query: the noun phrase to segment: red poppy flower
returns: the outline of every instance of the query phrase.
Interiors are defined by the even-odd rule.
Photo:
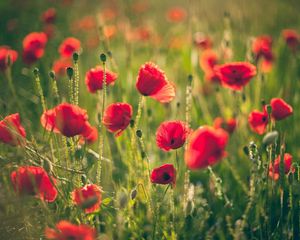
[[[181,121],[165,121],[159,126],[156,132],[156,142],[158,147],[165,151],[168,151],[172,149],[177,149],[183,146],[189,133],[190,133],[190,129],[188,128],[187,124]]]
[[[229,120],[224,120],[223,118],[219,117],[217,117],[214,121],[214,128],[218,129],[221,128],[228,132],[228,133],[232,134],[234,131],[236,127],[237,123],[235,119],[233,118],[227,119]]]
[[[291,50],[296,50],[299,44],[300,39],[300,35],[295,30],[291,29],[286,29],[282,31],[282,34],[285,41],[289,48],[293,49]]]
[[[103,118],[103,123],[106,128],[111,132],[116,134],[116,136],[120,136],[125,129],[126,129],[130,122],[132,115],[132,107],[130,104],[124,103],[113,103],[108,106],[105,110]]]
[[[0,120],[0,141],[7,144],[14,146],[21,145],[25,143],[26,132],[25,131],[24,127],[21,125],[19,113],[16,113],[5,117],[1,122]]]
[[[275,159],[274,164],[270,163],[269,168],[269,176],[275,180],[278,180],[280,175],[280,163],[281,157],[279,156]],[[294,173],[296,168],[292,167],[292,161],[293,157],[288,153],[285,153],[284,156],[284,173],[287,174],[290,172]]]
[[[200,32],[196,32],[198,33],[195,33],[194,38],[194,42],[195,46],[203,50],[208,49],[210,49],[213,45],[211,38]]]
[[[215,129],[211,127],[205,126],[200,128],[192,133],[187,148],[185,152],[185,161],[187,165],[190,169],[201,169],[213,165],[226,156],[225,148],[227,144],[228,140],[228,136],[227,132],[222,129]]]
[[[27,64],[29,65],[33,63],[42,57],[44,54],[45,47],[48,39],[47,38],[46,34],[43,32],[34,32],[29,34],[24,38],[23,43],[23,61]]]
[[[81,136],[82,137],[81,140],[83,140],[79,143],[83,143],[86,142],[88,144],[92,144],[96,142],[98,138],[98,132],[97,128],[92,126],[87,122],[85,126],[85,128]]]
[[[272,38],[269,36],[264,35],[256,38],[255,38],[252,44],[252,51],[254,55],[256,61],[259,61],[261,58],[261,67],[263,72],[268,72],[271,70],[274,57],[272,51]]]
[[[99,210],[100,209],[101,199],[101,191],[100,187],[94,184],[89,184],[85,186],[77,189],[75,189],[72,193],[72,199],[74,204],[84,209],[85,213],[92,213]]]
[[[261,112],[257,110],[253,110],[249,115],[248,120],[250,127],[252,130],[260,135],[262,135],[266,130],[266,128],[268,124],[269,119],[267,111]]]
[[[255,38],[252,44],[252,51],[257,59],[263,57],[270,60],[273,59],[272,46],[272,38],[269,36],[265,35]]]
[[[15,61],[16,61],[18,57],[18,53],[14,50],[13,50],[6,46],[1,46],[0,49],[0,71],[5,71],[7,69],[8,65],[8,60],[10,57],[10,61],[12,65]]]
[[[80,50],[81,44],[79,40],[75,38],[71,37],[68,37],[70,38],[66,38],[60,45],[59,48],[59,52],[62,58],[63,57],[67,57],[65,58],[71,57],[74,52],[78,52]]]
[[[256,67],[253,65],[247,62],[231,62],[233,63],[228,63],[218,66],[215,67],[216,73],[219,77],[223,86],[230,88],[234,90],[241,90],[251,79],[253,77],[256,75]]]
[[[166,184],[171,184],[174,186],[176,182],[176,170],[173,165],[174,164],[165,164],[157,168],[154,168],[151,173],[150,179],[152,183],[161,184],[165,185]]]
[[[70,58],[61,58],[59,59],[55,61],[54,60],[53,66],[52,68],[56,75],[60,76],[64,76],[66,74],[66,70],[67,68],[72,66],[72,62]]]
[[[57,195],[57,191],[54,185],[55,183],[55,179],[49,177],[47,173],[43,168],[35,166],[23,166],[14,171],[11,174],[11,180],[17,193],[21,194],[34,195],[45,201],[51,202],[55,201]]]
[[[63,220],[56,224],[56,229],[46,228],[45,233],[45,235],[47,239],[56,240],[71,240],[69,239],[76,240],[96,240],[96,231],[94,228],[84,225],[75,225],[67,221]]]
[[[87,86],[89,92],[94,93],[98,90],[100,90],[103,88],[104,72],[102,67],[101,66],[97,66],[97,67],[91,69],[86,73],[85,82]],[[113,85],[117,78],[117,74],[106,69],[106,85]]]
[[[44,12],[42,13],[41,18],[43,22],[43,23],[47,24],[51,24],[55,22],[56,18],[56,12],[55,8],[50,8],[48,9]]]
[[[78,106],[67,103],[62,103],[52,109],[45,111],[41,117],[41,123],[44,128],[48,131],[52,131],[56,133],[60,133],[67,137],[71,137],[83,134],[87,123],[88,118],[86,110],[82,109]]]
[[[166,103],[169,102],[173,100],[175,96],[175,88],[173,83],[169,82],[165,75],[163,71],[158,68],[154,63],[148,62],[141,66],[137,79],[136,86],[137,90],[144,96],[148,96],[162,103]]]
[[[180,22],[184,20],[185,19],[187,14],[186,15],[186,10],[184,8],[177,6],[178,7],[173,7],[168,10],[167,13],[166,18],[167,16],[168,21],[173,22]]]
[[[272,108],[272,114],[271,114],[274,119],[278,121],[284,119],[293,114],[293,108],[282,99],[280,98],[273,98],[270,103],[270,104]]]
[[[216,66],[218,62],[218,57],[215,51],[211,50],[212,49],[208,49],[204,51],[203,51],[200,57],[200,66],[204,72],[208,72],[213,71],[215,65]]]

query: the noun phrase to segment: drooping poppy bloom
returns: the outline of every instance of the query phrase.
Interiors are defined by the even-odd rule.
[[[85,82],[89,92],[91,93],[95,93],[97,90],[101,90],[103,87],[104,75],[104,71],[102,67],[100,66],[96,66],[96,67],[91,69],[86,73]],[[113,85],[117,78],[117,74],[106,69],[105,73],[106,79],[106,85]]]
[[[61,57],[65,57],[67,58],[72,56],[74,52],[78,52],[80,50],[81,44],[79,40],[73,37],[71,37],[64,39],[64,41],[60,44],[59,48],[59,52],[61,56]]]
[[[225,148],[227,144],[228,140],[228,133],[221,128],[217,129],[207,126],[203,126],[191,134],[190,140],[188,144],[187,148],[185,152],[185,161],[188,167],[193,170],[198,169],[206,168],[206,167],[214,165],[224,157],[226,156]]]
[[[250,127],[252,130],[260,135],[262,135],[266,130],[269,120],[268,114],[265,110],[262,112],[261,112],[257,110],[253,110],[249,115],[248,120]]]
[[[272,108],[272,111],[271,116],[277,121],[284,119],[293,114],[293,108],[282,99],[280,98],[272,98],[270,104]]]
[[[100,209],[101,199],[101,188],[98,186],[94,184],[88,184],[83,187],[75,189],[72,193],[72,199],[74,204],[84,209],[85,213],[92,213],[99,210]]]
[[[300,40],[300,36],[296,30],[292,29],[285,29],[282,31],[282,35],[286,43],[290,49],[294,51],[298,48]]]
[[[173,83],[169,82],[167,78],[162,70],[158,68],[158,66],[151,62],[148,62],[141,66],[137,79],[136,86],[136,87],[139,92],[144,96],[148,96],[162,103],[167,103],[173,100],[175,96],[175,87]]]
[[[0,46],[0,71],[5,71],[7,69],[9,62],[8,62],[10,58],[10,64],[12,64],[16,61],[18,57],[18,53],[14,50],[11,49],[7,46]]]
[[[230,62],[232,63],[228,63],[218,66],[215,67],[216,73],[219,77],[223,86],[235,90],[241,90],[256,74],[256,67],[253,65],[247,62]]]
[[[274,60],[274,56],[272,52],[272,38],[269,36],[265,35],[255,38],[252,44],[252,51],[254,55],[255,59],[255,60],[257,63],[260,59],[261,61],[262,72],[269,72],[267,71],[271,70],[273,61]]]
[[[26,133],[24,128],[21,124],[19,113],[16,113],[5,117],[4,119],[0,121],[0,141],[7,144],[14,146],[21,145],[25,143],[25,141]]]
[[[214,125],[213,123],[214,128],[217,128],[215,129],[221,128],[228,132],[230,134],[232,134],[236,128],[237,123],[236,119],[232,118],[231,118],[227,120],[224,119],[220,117],[217,117],[214,121]]]
[[[213,44],[211,39],[210,37],[205,35],[205,34],[200,32],[196,32],[194,35],[194,45],[199,48],[203,50],[204,50],[212,48]]]
[[[177,6],[170,8],[167,12],[166,17],[168,21],[176,23],[183,21],[186,17],[187,14],[185,9],[181,7]]]
[[[47,173],[42,167],[32,166],[21,166],[15,171],[11,172],[11,181],[14,187],[15,191],[19,194],[33,195],[38,197],[43,200],[50,202],[54,202],[57,196],[57,191],[55,187],[55,182],[56,182],[54,178],[50,178]]]
[[[42,22],[45,24],[53,24],[55,22],[56,18],[56,9],[54,8],[50,8],[48,9],[42,13],[41,18]]]
[[[280,163],[281,157],[279,156],[275,159],[274,164],[270,163],[269,168],[269,177],[273,178],[274,180],[278,180],[280,175]],[[294,173],[296,168],[292,167],[292,162],[293,158],[289,153],[285,153],[284,156],[284,173],[287,174],[291,172]]]
[[[59,76],[64,76],[66,74],[66,70],[67,68],[72,66],[72,62],[70,58],[61,58],[59,59],[55,61],[54,60],[53,66],[52,68],[56,75]]]
[[[62,220],[56,224],[56,229],[46,228],[45,233],[46,238],[52,240],[71,240],[69,239],[76,240],[96,240],[96,230],[93,228],[89,226],[83,225],[75,225],[67,221]]]
[[[41,123],[44,128],[48,131],[52,131],[56,133],[60,133],[67,137],[71,137],[83,134],[88,120],[88,116],[86,110],[79,107],[68,103],[62,103],[52,109],[45,111],[41,117]]]
[[[25,63],[29,65],[33,63],[42,57],[44,54],[45,47],[48,39],[47,38],[46,34],[43,32],[32,32],[25,37],[23,41],[23,60]]]
[[[176,170],[173,165],[174,164],[165,164],[157,168],[154,168],[151,173],[150,180],[153,183],[165,185],[166,184],[171,184],[174,186],[176,182]]]
[[[190,132],[190,130],[186,123],[185,123],[181,121],[166,121],[162,123],[161,123],[156,132],[156,142],[158,147],[165,151],[169,151],[173,149],[177,149],[183,146]]]
[[[125,129],[126,129],[130,122],[132,115],[133,110],[131,105],[126,103],[114,103],[112,104],[111,104],[105,109],[103,119],[103,123],[104,125],[110,132],[115,133],[116,136],[120,136]]]
[[[96,142],[98,138],[98,132],[97,128],[92,126],[87,122],[85,126],[85,128],[82,134],[81,135],[81,140],[83,140],[79,143],[83,143],[86,142],[88,144],[92,144]]]

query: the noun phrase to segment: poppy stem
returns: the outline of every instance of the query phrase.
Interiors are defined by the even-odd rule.
[[[39,69],[35,68],[34,70],[35,80],[38,92],[38,93],[40,97],[41,102],[43,111],[44,113],[46,110],[46,105],[44,96],[43,91],[40,80],[39,73]]]
[[[106,82],[106,55],[102,53],[100,56],[100,60],[102,61],[103,69],[103,83],[102,102],[101,117],[99,125],[100,136],[99,137],[99,155],[97,173],[97,181],[101,186],[101,180],[102,164],[101,160],[102,161],[104,149],[104,134],[105,134],[103,126],[103,120],[105,108],[106,94],[107,89]]]
[[[73,97],[74,101],[74,104],[77,105],[79,104],[79,69],[78,58],[78,54],[76,53],[73,54],[74,70],[74,82],[73,89],[74,93]]]

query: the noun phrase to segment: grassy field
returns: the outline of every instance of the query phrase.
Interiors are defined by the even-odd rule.
[[[299,214],[300,186],[299,144],[300,130],[297,126],[300,121],[300,46],[300,2],[296,0],[283,1],[279,0],[252,1],[238,0],[191,0],[173,1],[143,0],[109,1],[83,0],[5,0],[0,2],[0,198],[0,239],[76,239],[80,240],[111,239],[300,239],[300,218]]]

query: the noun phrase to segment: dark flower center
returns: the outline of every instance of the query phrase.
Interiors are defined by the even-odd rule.
[[[165,174],[164,172],[162,177],[164,181],[167,181],[171,178],[169,174],[165,172]]]
[[[171,144],[172,146],[175,142],[175,140],[173,139],[171,139]]]
[[[266,116],[262,117],[262,121],[264,122],[268,119],[265,117]]]

